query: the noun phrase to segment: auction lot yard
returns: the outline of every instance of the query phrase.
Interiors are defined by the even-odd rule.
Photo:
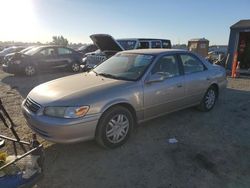
[[[246,78],[234,79],[228,78],[229,83],[225,93],[221,95],[217,104],[213,110],[207,113],[198,112],[195,108],[191,108],[170,114],[147,122],[138,126],[129,140],[125,145],[114,150],[106,150],[101,148],[92,141],[82,143],[67,145],[62,145],[50,143],[40,138],[38,139],[45,145],[45,171],[44,178],[38,183],[37,187],[45,188],[64,187],[80,187],[93,188],[97,187],[126,188],[211,188],[250,188],[250,79]],[[0,96],[4,105],[16,124],[16,128],[19,134],[23,139],[27,139],[31,138],[31,131],[27,126],[21,112],[20,106],[22,101],[31,89],[40,83],[71,74],[69,73],[48,73],[29,78],[20,76],[16,77],[10,74],[4,73],[0,69]],[[176,144],[168,144],[168,138],[176,138],[179,142]],[[1,134],[8,134],[0,121],[0,127]],[[9,154],[11,151],[11,145],[8,145]]]

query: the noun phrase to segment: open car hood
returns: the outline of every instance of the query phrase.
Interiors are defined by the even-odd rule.
[[[95,45],[103,52],[105,53],[112,52],[117,52],[122,51],[124,50],[122,46],[111,36],[107,34],[94,34],[90,36],[90,37]]]

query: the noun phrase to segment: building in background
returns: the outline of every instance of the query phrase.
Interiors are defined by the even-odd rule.
[[[240,66],[241,70],[246,71],[250,73],[250,20],[240,20],[240,21],[236,23],[230,27],[230,34],[229,39],[228,50],[229,58],[227,64],[227,68],[230,69],[232,68],[233,60],[235,54],[237,53],[238,55],[237,57],[237,61],[240,61]]]
[[[192,39],[188,41],[188,50],[194,52],[195,52],[204,57],[206,57],[208,54],[209,45],[209,41],[207,39],[203,38],[198,38],[196,39]]]

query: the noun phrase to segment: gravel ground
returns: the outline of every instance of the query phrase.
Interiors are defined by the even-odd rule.
[[[228,78],[228,87],[224,95],[220,97],[218,103],[212,111],[207,113],[203,113],[191,108],[170,114],[139,125],[128,142],[123,146],[114,150],[105,150],[96,145],[94,141],[76,144],[66,145],[53,144],[38,138],[44,144],[46,154],[44,178],[36,185],[40,188],[83,187],[90,188],[101,187],[118,188],[116,187],[156,188],[250,188],[250,182],[250,78],[232,79]],[[32,78],[20,77],[15,77],[9,74],[3,73],[0,69],[0,95],[6,108],[13,118],[18,132],[23,139],[29,139],[32,134],[26,125],[20,110],[20,105],[23,99],[33,87],[41,83],[57,78],[68,75],[70,73],[50,73],[36,76]],[[169,144],[167,139],[175,137],[179,142],[176,144]],[[1,133],[7,134],[0,121],[0,129]],[[9,144],[7,148],[10,152],[11,148]]]

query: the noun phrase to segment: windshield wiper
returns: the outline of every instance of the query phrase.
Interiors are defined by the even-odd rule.
[[[98,75],[105,77],[110,78],[121,80],[133,81],[134,80],[123,77],[110,74],[106,73],[99,73]]]
[[[87,72],[93,71],[96,75],[97,77],[99,74],[97,72],[92,69]]]
[[[111,74],[105,73],[101,73],[97,74],[108,78],[113,78],[115,79],[120,78],[116,76]]]

